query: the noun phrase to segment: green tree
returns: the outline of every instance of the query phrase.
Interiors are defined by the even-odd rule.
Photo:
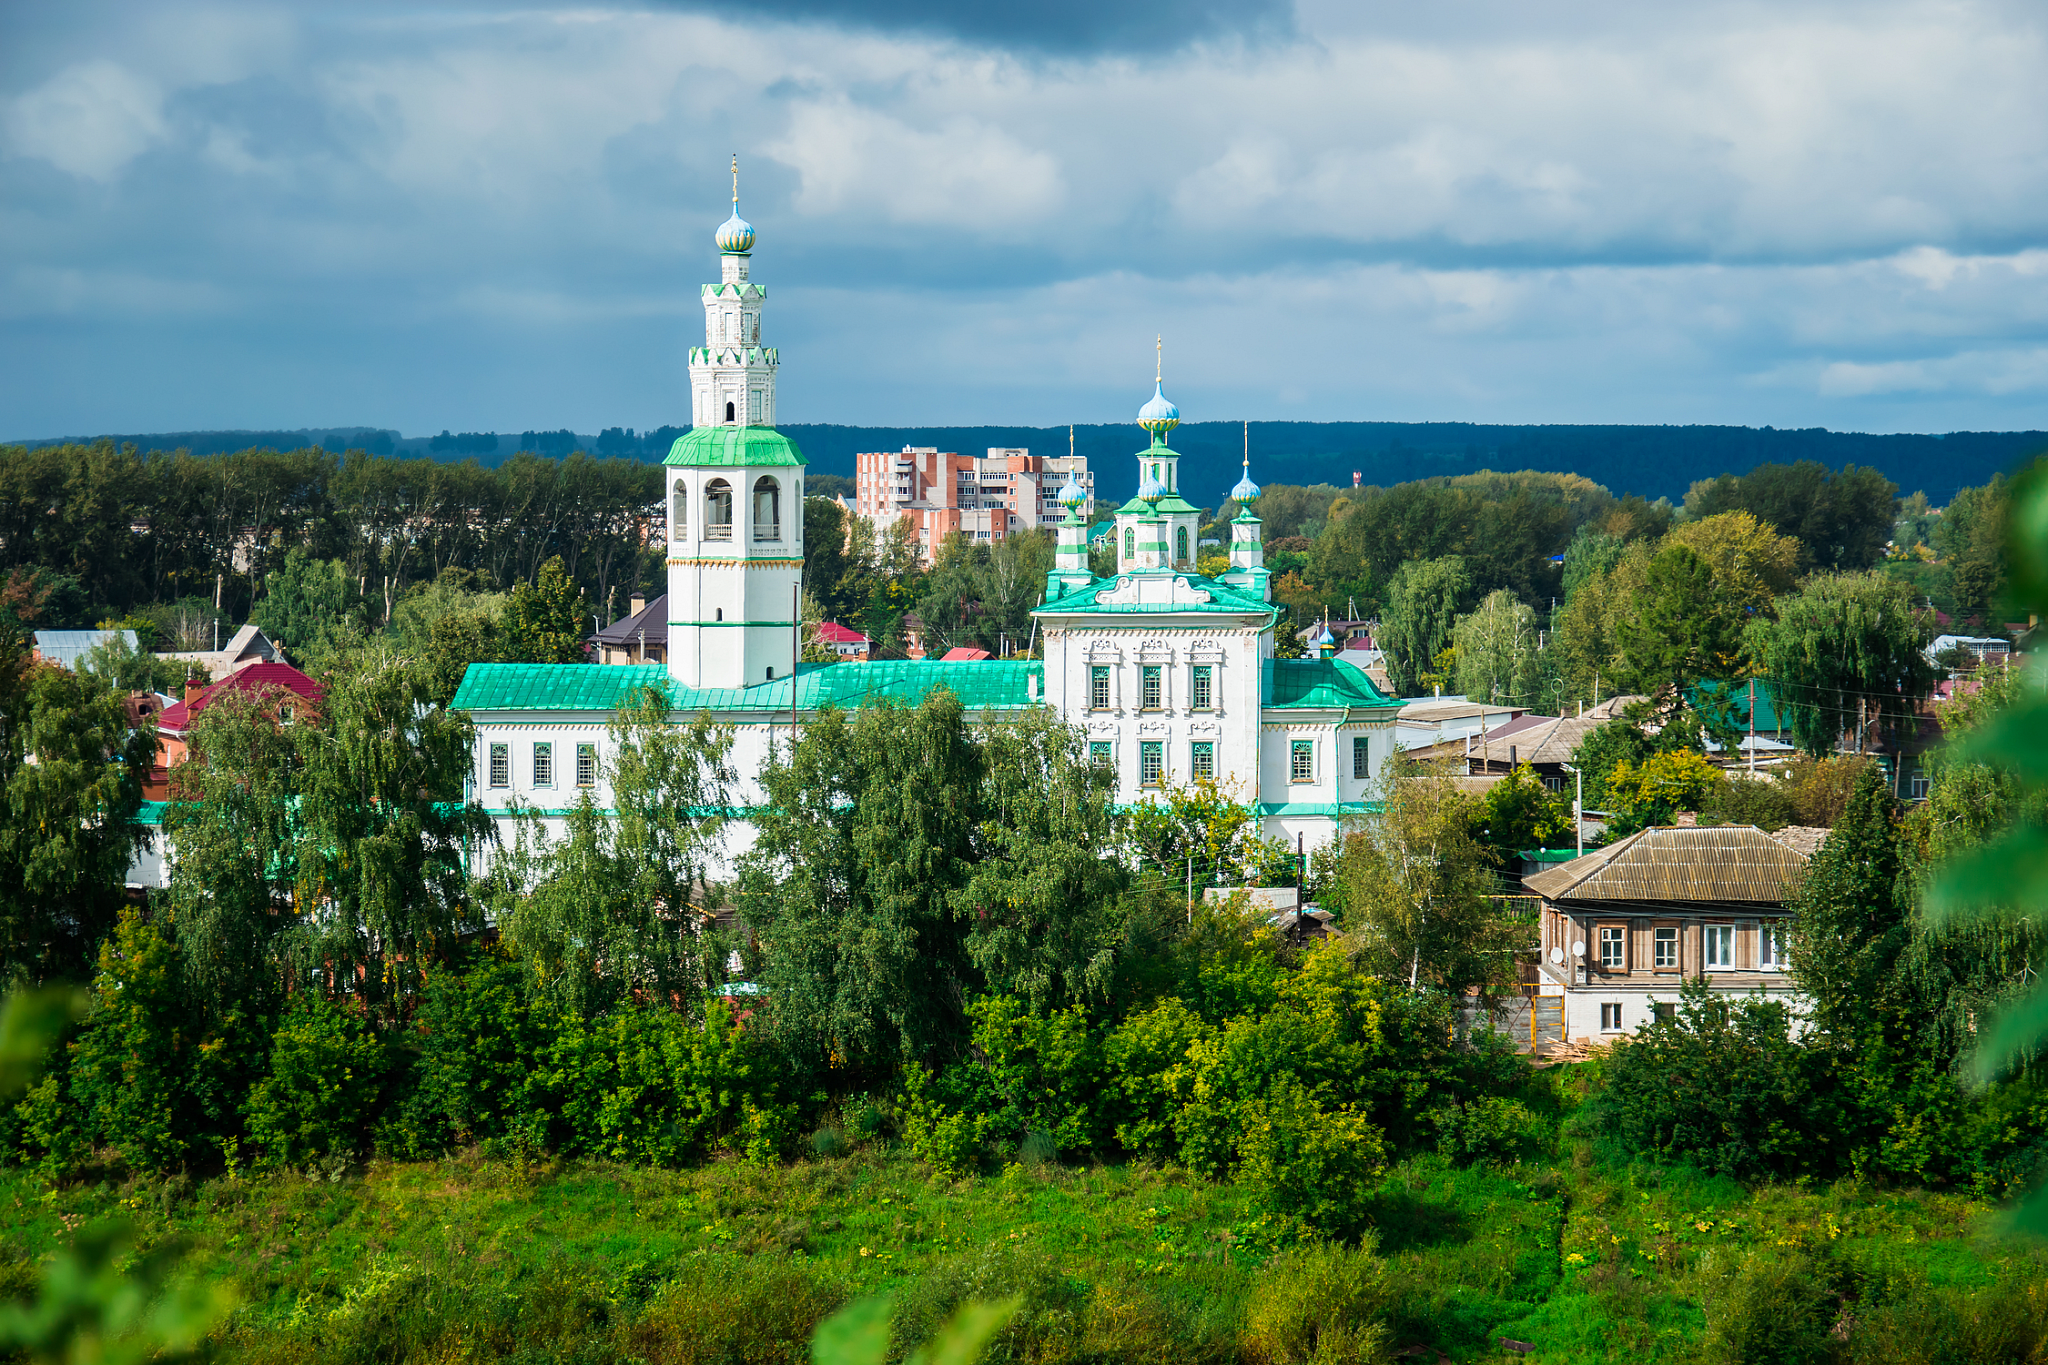
[[[1455,644],[1456,690],[1477,701],[1531,705],[1538,671],[1539,633],[1534,613],[1505,588],[1490,594],[1474,611],[1458,618],[1453,637]]]
[[[1861,772],[1845,813],[1814,856],[1794,900],[1791,943],[1794,971],[1810,1003],[1813,1026],[1848,1047],[1860,1042],[1881,1014],[1895,1007],[1891,989],[1894,966],[1908,939],[1905,908],[1898,901],[1900,858],[1894,804],[1874,766]]]
[[[1865,736],[1881,728],[1899,730],[1911,724],[1918,705],[1932,689],[1935,671],[1924,652],[1934,633],[1931,617],[1916,608],[1905,585],[1878,572],[1816,575],[1790,596],[1778,599],[1776,621],[1758,621],[1750,627],[1751,647],[1764,673],[1774,681],[1800,747],[1816,755],[1833,750],[1844,733],[1855,733],[1860,751]]]
[[[291,717],[283,727],[294,743],[295,920],[293,946],[307,980],[332,972],[343,987],[359,994],[376,1019],[394,1023],[431,965],[454,946],[459,935],[481,927],[467,899],[468,851],[489,836],[491,826],[480,805],[464,798],[474,734],[469,718],[437,705],[424,670],[380,644],[356,650],[332,673],[315,718]]]
[[[1338,870],[1326,899],[1339,909],[1351,953],[1372,975],[1412,987],[1425,982],[1457,996],[1473,986],[1489,989],[1501,984],[1514,945],[1512,928],[1502,923],[1485,897],[1491,883],[1490,857],[1473,835],[1474,801],[1455,786],[1446,767],[1417,764],[1398,756],[1385,766],[1376,796],[1380,809],[1345,832]]]
[[[1380,643],[1385,651],[1389,678],[1398,695],[1413,694],[1438,653],[1452,641],[1459,608],[1470,589],[1471,579],[1461,558],[1451,557],[1402,563],[1389,582],[1380,628]]]
[[[1524,762],[1491,787],[1480,800],[1473,819],[1484,845],[1502,865],[1511,865],[1519,850],[1551,847],[1570,842],[1574,834],[1570,801],[1546,788],[1530,766]]]
[[[1718,769],[1701,753],[1683,749],[1649,754],[1638,763],[1623,759],[1605,774],[1605,798],[1615,817],[1610,826],[1610,833],[1625,834],[1654,825],[1670,824],[1679,812],[1698,812],[1707,807],[1726,783]]]
[[[0,662],[0,974],[30,981],[84,978],[125,900],[126,871],[147,833],[134,822],[142,800],[141,781],[156,758],[153,726],[130,728],[116,688],[97,674],[29,664],[19,636],[0,645],[9,652]]]
[[[341,561],[313,558],[304,548],[294,547],[286,553],[282,565],[267,577],[264,593],[251,612],[251,620],[291,655],[310,665],[324,664],[354,627],[352,600],[355,595],[346,566]]]
[[[1863,570],[1879,562],[1892,531],[1897,511],[1897,489],[1876,470],[1849,465],[1835,472],[1815,461],[1805,460],[1789,465],[1764,463],[1739,476],[1727,474],[1694,484],[1684,500],[1687,515],[1696,520],[1731,511],[1748,511],[1780,532],[1796,537],[1802,545],[1801,569]]]
[[[1742,671],[1745,619],[1739,607],[1720,590],[1710,563],[1685,545],[1669,545],[1650,559],[1643,594],[1615,620],[1614,631],[1619,654],[1637,686],[1649,690],[1665,686],[1681,697],[1700,679],[1728,679]]]
[[[512,591],[504,616],[505,659],[514,662],[565,664],[587,662],[585,622],[590,620],[582,595],[570,577],[559,554],[544,562],[534,583],[519,583]]]

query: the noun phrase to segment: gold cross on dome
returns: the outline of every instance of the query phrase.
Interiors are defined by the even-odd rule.
[[[736,208],[738,198],[737,185],[738,168],[737,163],[737,156],[735,152],[732,159],[732,202]]]

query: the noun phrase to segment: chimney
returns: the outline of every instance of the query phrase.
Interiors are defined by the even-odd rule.
[[[202,695],[206,689],[204,685],[198,683],[188,678],[183,686],[183,700],[188,706]]]
[[[1518,766],[1517,755],[1517,746],[1510,744],[1509,756],[1510,767],[1511,771]]]
[[[646,599],[643,592],[634,592],[630,598],[630,613],[636,615],[643,611],[646,606]]]

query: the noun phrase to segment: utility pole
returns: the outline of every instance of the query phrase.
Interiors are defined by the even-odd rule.
[[[1749,749],[1747,766],[1750,773],[1755,772],[1756,746],[1756,681],[1753,677],[1749,682],[1749,715],[1748,719]]]
[[[1574,775],[1575,783],[1574,818],[1576,855],[1582,857],[1584,853],[1583,825],[1584,821],[1583,802],[1583,775],[1582,770],[1568,763],[1563,763],[1564,769]]]

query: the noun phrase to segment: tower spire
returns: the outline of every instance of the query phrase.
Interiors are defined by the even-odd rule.
[[[738,192],[737,184],[738,176],[737,155],[735,151],[732,158],[731,170],[732,174],[732,203],[736,214],[737,210]]]
[[[1155,342],[1155,386],[1163,386],[1163,333],[1156,335]]]

